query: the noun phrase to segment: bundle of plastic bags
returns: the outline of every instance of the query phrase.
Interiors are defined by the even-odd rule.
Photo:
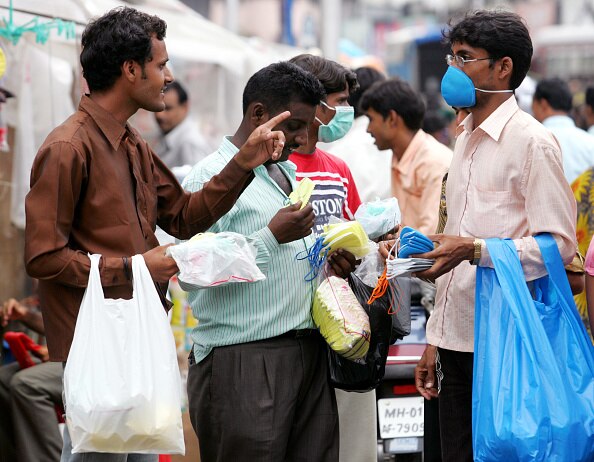
[[[372,242],[374,249],[364,257],[361,263],[348,278],[348,283],[357,299],[369,318],[370,330],[370,340],[368,352],[365,357],[360,360],[353,361],[342,356],[330,348],[328,350],[328,358],[329,380],[332,387],[349,391],[364,392],[375,389],[380,383],[384,375],[387,356],[392,335],[391,292],[369,303],[367,303],[383,270],[383,263],[376,244]]]
[[[265,279],[265,276],[256,265],[256,258],[257,252],[254,246],[247,242],[245,236],[231,232],[223,232],[219,233],[208,233],[198,234],[188,241],[167,248],[166,253],[174,259],[180,271],[178,278],[181,288],[187,291],[233,283],[254,282]]]
[[[401,214],[397,199],[394,197],[382,200],[378,199],[374,201],[361,204],[355,214],[355,220],[360,223],[370,239],[375,239],[395,229],[400,224]]]
[[[351,360],[356,360],[364,358],[368,352],[370,339],[370,326],[368,316],[350,287],[347,281],[335,276],[330,276],[321,283],[315,293],[312,312],[314,322],[330,347],[340,355]]]

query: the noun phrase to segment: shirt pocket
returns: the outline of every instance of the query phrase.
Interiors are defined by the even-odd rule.
[[[463,221],[465,227],[469,234],[476,237],[485,238],[497,237],[502,238],[510,237],[510,226],[508,214],[513,202],[513,196],[511,191],[507,190],[491,190],[489,191],[481,189],[475,185],[470,184],[467,197],[468,205],[467,212]]]

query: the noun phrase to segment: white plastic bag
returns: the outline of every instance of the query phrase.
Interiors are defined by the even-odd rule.
[[[222,232],[220,233],[206,233],[198,235],[190,240],[177,245],[168,247],[166,253],[174,258],[180,271],[178,277],[181,288],[187,291],[216,286],[220,286],[232,283],[255,282],[266,278],[255,263],[256,255],[256,249],[249,243],[243,235],[232,232]]]
[[[181,382],[174,340],[168,320],[148,269],[141,255],[132,257],[133,299],[104,299],[99,272],[100,255],[89,255],[91,263],[88,285],[83,298],[78,316],[73,340],[64,373],[66,420],[72,441],[73,453],[85,452],[179,454],[185,453],[181,413]]]
[[[400,223],[401,215],[397,199],[393,197],[382,200],[378,199],[374,201],[361,204],[355,214],[355,219],[360,223],[370,239],[375,239],[392,230]]]

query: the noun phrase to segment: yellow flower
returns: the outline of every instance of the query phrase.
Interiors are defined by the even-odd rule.
[[[587,310],[587,305],[586,292],[585,290],[579,294],[574,296],[575,303],[580,316],[586,328],[586,329],[590,336],[591,340],[594,339],[590,330],[589,326]]]
[[[588,196],[588,204],[587,208],[591,210],[592,204],[594,204],[594,187],[591,187],[591,184]],[[577,200],[575,201],[577,202]],[[578,204],[578,208],[579,206]],[[579,204],[579,202],[578,203]]]
[[[581,197],[583,193],[585,193],[588,186],[590,182],[590,179],[592,174],[592,170],[588,169],[582,174],[577,178],[574,181],[571,186],[572,190],[573,190],[574,196],[577,202],[581,202]]]
[[[582,255],[586,255],[590,241],[592,236],[589,227],[588,215],[584,213],[580,213],[578,216],[576,228],[576,235],[578,244],[578,248]]]

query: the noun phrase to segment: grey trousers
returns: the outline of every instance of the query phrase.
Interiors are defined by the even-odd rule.
[[[340,437],[340,443],[339,462],[377,462],[377,407],[375,390],[364,393],[349,392],[337,389],[335,390],[338,409]]]
[[[61,404],[62,382],[62,367],[60,363],[45,362],[26,369],[20,370],[18,364],[10,364],[0,368],[0,432],[2,436],[0,440],[2,461],[35,462],[57,462],[60,458],[62,439],[60,435],[55,408],[55,404]]]

